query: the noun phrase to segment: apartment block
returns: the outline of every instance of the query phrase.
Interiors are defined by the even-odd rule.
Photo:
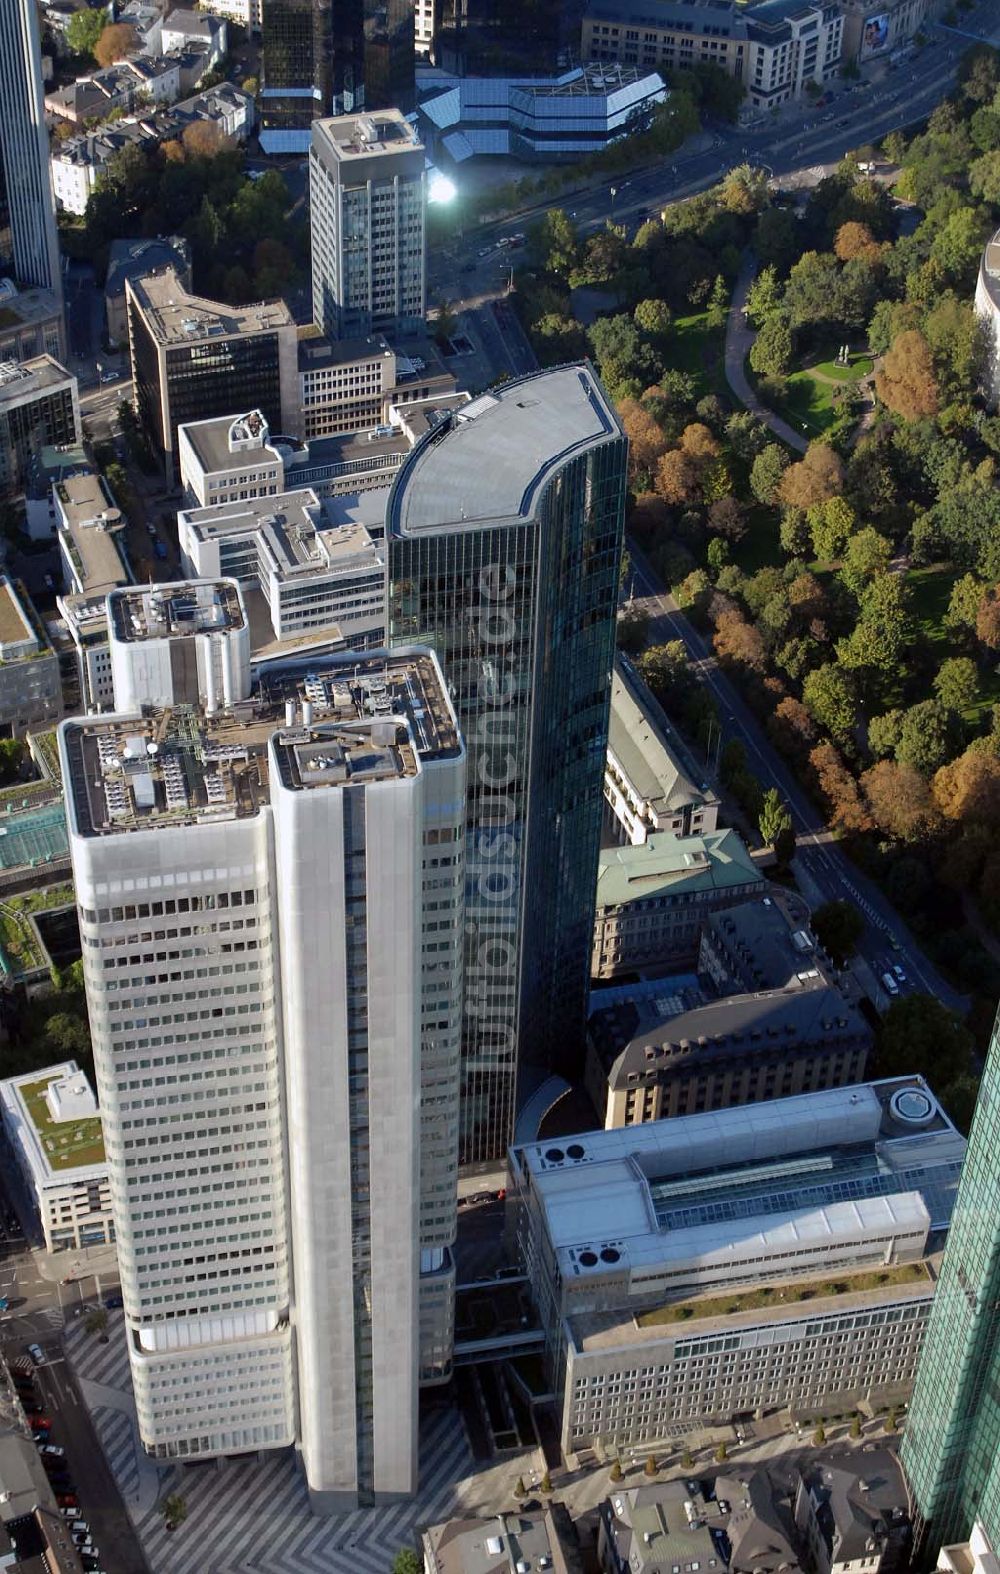
[[[392,337],[420,332],[424,324],[426,299],[424,150],[411,126],[397,108],[315,121],[309,150],[313,319],[329,339],[349,339],[383,333]]]
[[[940,1267],[940,1243],[951,1219],[966,1146],[921,1078],[899,1078],[516,1148],[509,1154],[507,1247],[524,1267],[546,1336],[545,1367],[561,1403],[563,1454],[639,1452],[666,1440],[692,1439],[743,1414],[782,1412],[796,1419],[901,1402],[910,1392]]]
[[[100,1115],[89,1082],[74,1060],[0,1082],[0,1110],[4,1132],[36,1210],[47,1251],[77,1250],[115,1240]]]
[[[464,879],[464,749],[436,658],[413,650],[267,665],[248,698],[184,704],[64,723],[59,734],[89,1007],[117,1234],[130,1364],[142,1445],[156,1459],[190,1459],[295,1447],[317,1512],[406,1497],[417,1485],[417,1385],[449,1377],[455,1234]]]
[[[23,493],[29,482],[32,469],[43,448],[63,444],[73,446],[79,442],[81,433],[77,378],[48,353],[22,363],[0,362],[0,489],[8,498]]]
[[[697,960],[702,929],[710,912],[761,892],[767,883],[735,830],[717,829],[700,835],[680,836],[665,831],[648,833],[643,843],[600,849],[592,959],[592,977],[607,979],[654,964],[669,963],[678,967],[689,966]]]
[[[189,293],[172,267],[125,283],[135,412],[162,459],[168,478],[179,476],[177,429],[181,424],[258,408],[273,430],[297,433],[296,326],[284,301],[263,302],[248,308],[232,308]]]
[[[672,728],[626,656],[617,657],[612,678],[607,757],[604,782],[606,821],[618,841],[641,846],[651,832],[666,831],[681,836],[700,835],[717,829],[719,797],[698,772],[682,738]]]

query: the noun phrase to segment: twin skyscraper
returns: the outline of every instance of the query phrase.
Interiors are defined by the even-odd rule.
[[[185,1460],[295,1446],[317,1511],[406,1496],[417,1486],[418,1387],[451,1375],[457,1164],[502,1156],[519,1102],[553,1069],[571,1069],[583,1038],[622,534],[626,445],[614,412],[590,368],[575,365],[509,384],[448,416],[411,452],[389,495],[386,514],[388,650],[251,664],[242,597],[232,580],[124,589],[108,599],[117,713],[64,723],[60,734],[88,996],[116,1222],[128,1343],[142,1440],[155,1457]]]

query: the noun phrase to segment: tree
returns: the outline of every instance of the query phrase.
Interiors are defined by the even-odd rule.
[[[787,452],[780,444],[771,442],[766,445],[753,461],[750,477],[750,488],[757,501],[766,504],[775,503],[788,462]]]
[[[945,629],[952,633],[960,632],[968,635],[975,632],[980,605],[987,588],[982,581],[971,574],[965,574],[953,584],[946,613],[943,620]]]
[[[792,757],[801,757],[816,740],[816,727],[806,707],[795,696],[787,695],[779,701],[767,723],[767,730],[775,744],[783,753]]]
[[[741,613],[735,609],[723,613],[716,622],[716,631],[713,637],[713,647],[720,661],[745,666],[755,671],[762,672],[766,669],[766,649],[762,635],[752,624],[748,623]]]
[[[530,331],[534,348],[542,365],[556,365],[584,358],[587,353],[587,342],[584,328],[576,319],[557,313],[546,313],[536,321]]]
[[[871,821],[856,781],[848,770],[834,745],[827,742],[821,742],[811,751],[809,759],[819,789],[826,803],[828,822],[833,829],[850,833],[866,831],[871,828]]]
[[[762,269],[751,284],[747,293],[746,312],[750,321],[760,327],[781,309],[782,291],[776,268],[772,265]]]
[[[423,1561],[413,1548],[404,1545],[397,1553],[392,1563],[392,1574],[423,1574]],[[517,1485],[522,1489],[519,1493],[515,1487],[515,1496],[524,1496],[524,1482],[520,1477]]]
[[[897,1415],[895,1408],[890,1408],[887,1413],[883,1425],[883,1429],[885,1433],[890,1434],[896,1432],[898,1428]]]
[[[683,1469],[688,1470],[693,1469],[695,1461],[690,1449],[686,1448],[681,1457],[681,1465]]]
[[[735,457],[749,463],[755,459],[767,444],[768,438],[768,430],[762,421],[753,412],[741,410],[730,416],[726,422],[724,433],[725,439]]]
[[[760,376],[782,377],[786,374],[791,363],[793,351],[793,342],[791,330],[786,319],[777,313],[767,319],[759,331],[750,349],[749,358],[751,368]]]
[[[888,571],[893,555],[892,542],[869,526],[850,536],[846,544],[840,574],[841,580],[854,595],[859,596],[872,581]]]
[[[758,819],[758,827],[763,843],[773,848],[778,855],[780,863],[787,865],[794,850],[795,841],[791,815],[787,806],[777,789],[773,787],[765,790]]]
[[[1000,650],[1000,585],[983,593],[976,611],[975,631],[977,639],[990,650]]]
[[[617,1483],[621,1481],[623,1477],[623,1471],[620,1461],[616,1458],[612,1464],[609,1473],[609,1478],[612,1483]]]
[[[724,278],[721,274],[716,276],[707,305],[706,314],[707,327],[714,329],[719,329],[725,326],[729,307],[730,293]]]
[[[843,484],[843,465],[835,451],[826,444],[812,442],[801,461],[790,465],[782,478],[778,492],[781,501],[790,506],[808,508],[815,504],[825,502],[840,494]]]
[[[846,741],[851,737],[856,719],[856,697],[852,682],[837,665],[826,663],[808,673],[803,684],[803,702],[815,720],[837,740]]]
[[[813,911],[810,922],[820,944],[838,966],[843,967],[850,956],[854,954],[859,940],[864,931],[864,921],[859,911],[851,904],[845,901],[829,901]]]
[[[852,1440],[857,1440],[861,1438],[863,1434],[862,1422],[859,1415],[855,1413],[852,1418],[849,1431],[849,1435]]]
[[[84,1319],[84,1325],[87,1332],[101,1336],[105,1336],[108,1324],[108,1315],[106,1310],[103,1306],[97,1305],[88,1309]],[[107,1342],[105,1337],[101,1342]]]
[[[81,9],[73,12],[69,19],[66,30],[66,37],[69,48],[75,55],[92,56],[98,40],[105,29],[107,20],[107,11],[103,9]]]
[[[516,1499],[520,1499],[526,1496],[526,1489],[523,1476],[519,1476],[515,1484],[513,1494]]]
[[[656,490],[665,501],[672,504],[705,500],[705,485],[721,452],[721,446],[708,427],[701,423],[694,422],[685,427],[676,448],[668,450],[659,460],[656,472]]]
[[[667,447],[667,440],[661,428],[649,412],[636,399],[624,398],[618,401],[618,412],[629,443],[630,470],[633,475],[637,472],[652,473]]]
[[[968,1074],[972,1063],[973,1037],[960,1018],[934,997],[918,994],[909,994],[892,1001],[882,1020],[876,1051],[878,1076],[883,1077],[920,1074],[936,1087],[943,1087],[957,1077]]]
[[[936,415],[939,407],[939,393],[930,350],[921,333],[912,329],[900,333],[893,342],[875,376],[875,385],[878,396],[887,407],[904,420],[911,421]]]
[[[94,57],[101,68],[109,66],[125,58],[130,54],[136,52],[139,46],[138,36],[134,27],[127,23],[112,23],[103,28],[93,48]]]
[[[976,823],[992,827],[1000,825],[1000,758],[995,754],[971,747],[935,773],[932,784],[933,799],[938,810],[946,819],[965,825]]]
[[[551,1494],[553,1489],[550,1475],[547,1469],[541,1479],[539,1486],[542,1493],[547,1495]]]
[[[727,1462],[728,1458],[728,1452],[725,1442],[720,1442],[715,1450],[714,1457],[716,1463],[723,1464]]]
[[[871,719],[868,726],[868,744],[870,752],[877,758],[894,754],[899,741],[904,712],[900,709],[893,709]]]
[[[648,633],[649,617],[645,611],[627,605],[619,614],[617,624],[617,648],[631,655],[638,655],[645,647]]]
[[[159,1507],[163,1516],[165,1529],[171,1532],[177,1529],[187,1517],[188,1512],[186,1500],[180,1493],[169,1494]]]
[[[816,1428],[813,1434],[812,1441],[815,1446],[820,1447],[826,1443],[826,1435],[824,1427],[821,1422]]]
[[[731,169],[726,176],[720,189],[721,204],[727,211],[742,214],[752,214],[764,208],[769,203],[768,176],[766,170],[744,163]]]
[[[673,315],[668,305],[662,300],[651,298],[640,300],[633,312],[633,320],[640,330],[654,340],[662,340],[668,338],[673,319]]]
[[[654,1454],[649,1454],[646,1459],[644,1469],[644,1474],[650,1478],[657,1476],[658,1467],[656,1458]]]
[[[935,812],[928,780],[912,765],[883,759],[861,776],[860,780],[873,820],[879,829],[897,840],[910,842],[922,840],[934,826]]]
[[[978,692],[979,676],[975,662],[967,657],[951,657],[942,663],[933,681],[934,692],[939,701],[949,710],[962,714],[971,708]]]
[[[579,258],[580,247],[575,226],[566,211],[558,208],[549,210],[532,230],[531,240],[532,246],[539,256],[543,270],[566,279],[576,266]]]
[[[956,716],[936,699],[920,702],[909,708],[903,716],[895,757],[899,763],[910,765],[926,776],[930,776],[955,755],[962,742],[961,724]]]
[[[848,221],[840,226],[834,238],[834,252],[839,260],[845,263],[861,256],[869,261],[877,261],[881,255],[881,248],[867,224],[857,221]]]

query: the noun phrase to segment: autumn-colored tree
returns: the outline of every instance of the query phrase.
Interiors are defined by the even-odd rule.
[[[762,672],[766,666],[766,649],[763,638],[757,629],[747,621],[739,611],[734,611],[723,613],[716,623],[716,631],[713,638],[713,646],[720,661],[731,662]]]
[[[931,786],[935,806],[945,818],[967,825],[971,823],[994,825],[1000,823],[1000,758],[978,749],[968,749],[951,762],[942,766],[934,775]]]
[[[652,473],[667,447],[667,441],[661,429],[650,413],[636,399],[624,398],[618,402],[618,412],[629,443],[629,467],[632,478],[639,471]]]
[[[795,618],[803,625],[807,625],[816,619],[825,616],[827,609],[827,598],[821,582],[812,572],[805,571],[796,576],[788,586],[788,594],[789,604]]]
[[[811,751],[809,758],[818,788],[826,804],[828,822],[832,828],[848,832],[860,832],[869,830],[872,823],[857,784],[834,745],[823,741]]]
[[[166,163],[184,163],[186,157],[183,144],[173,137],[161,145],[161,153]]]
[[[929,784],[924,776],[912,766],[883,759],[861,776],[861,784],[871,815],[878,828],[891,837],[903,841],[917,841],[923,839],[933,828],[936,815]]]
[[[801,757],[815,741],[817,734],[816,727],[809,712],[800,700],[791,695],[780,700],[767,722],[767,730],[773,741],[784,754]]]
[[[834,450],[825,444],[815,442],[810,445],[802,460],[789,466],[784,472],[778,490],[779,499],[788,506],[806,508],[825,502],[841,493],[844,475],[842,462]]]
[[[710,506],[708,512],[708,521],[710,529],[717,532],[728,541],[735,542],[743,538],[747,530],[747,523],[743,506],[731,494],[717,499]]]
[[[899,333],[876,372],[875,383],[878,396],[891,411],[907,421],[917,420],[935,415],[939,407],[939,392],[930,350],[920,331],[912,329]]]
[[[714,468],[721,452],[721,445],[707,426],[696,421],[688,425],[682,433],[677,447],[664,453],[658,462],[656,476],[656,490],[665,501],[674,504],[703,500],[705,483]]]
[[[137,51],[139,47],[138,36],[134,27],[127,23],[116,23],[105,26],[93,48],[94,57],[100,67],[106,67]]]
[[[187,158],[202,158],[211,159],[232,147],[232,139],[222,132],[214,122],[198,120],[186,126],[182,134],[182,141]]]
[[[834,251],[839,260],[845,263],[860,257],[869,262],[877,262],[881,255],[881,248],[868,225],[858,221],[848,221],[841,225],[834,238]]]
[[[977,639],[990,650],[1000,650],[1000,585],[982,594],[976,613],[975,627]]]

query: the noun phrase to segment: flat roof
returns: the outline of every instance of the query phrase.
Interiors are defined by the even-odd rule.
[[[0,361],[0,408],[7,406],[16,406],[30,399],[39,397],[75,381],[74,375],[47,353],[22,362]],[[15,296],[10,304],[17,304]]]
[[[733,958],[732,965],[738,976],[745,977],[747,986],[759,990],[780,989],[810,971],[825,980],[825,966],[812,933],[807,928],[795,928],[784,911],[771,896],[744,901],[732,907],[721,909],[707,916],[706,927],[710,935],[718,938],[721,947]]]
[[[420,762],[457,756],[463,747],[438,660],[422,648],[359,655],[306,654],[293,662],[259,666],[253,695],[212,716],[193,706],[149,710],[141,716],[86,717],[61,724],[59,734],[71,827],[81,836],[108,835],[253,817],[269,800],[272,750],[285,787],[332,786],[416,773]],[[347,750],[346,733],[367,738],[365,758]]]
[[[444,530],[451,531],[531,517],[539,493],[551,472],[562,462],[622,435],[618,418],[591,366],[583,364],[548,370],[504,384],[450,413],[414,450],[394,483],[386,527],[404,536]]]
[[[271,440],[268,424],[260,411],[254,410],[235,415],[211,418],[181,425],[178,430],[178,444],[184,434],[205,474],[236,473],[243,469],[257,468],[269,462],[280,468],[283,462],[282,456]]]
[[[70,539],[69,554],[83,593],[91,594],[109,591],[130,581],[131,577],[119,544],[119,536],[126,522],[114,502],[102,477],[89,470],[74,473],[55,483],[55,490],[65,523],[64,532]]]
[[[319,370],[328,367],[378,359],[395,360],[395,352],[382,335],[332,340],[321,334],[300,332],[298,343],[298,364],[300,373]]]
[[[123,643],[134,643],[154,639],[173,639],[241,630],[247,625],[238,584],[232,579],[200,580],[132,587],[111,592],[107,601],[110,628],[114,638]]]
[[[21,603],[12,583],[6,576],[0,575],[0,651],[4,647],[28,642],[41,643],[38,633]]]
[[[337,576],[380,569],[384,559],[364,524],[356,520],[327,526],[319,499],[310,488],[183,511],[178,516],[200,542],[255,538],[267,564],[281,580],[309,575]]]
[[[349,164],[353,161],[389,154],[422,150],[422,144],[414,128],[398,108],[386,108],[378,110],[314,120],[312,126],[313,145],[332,155],[340,163]]]
[[[755,864],[738,833],[731,829],[719,829],[685,837],[666,831],[650,833],[643,844],[602,848],[600,852],[597,891],[597,909],[621,906],[633,901],[657,897],[660,893],[696,892],[765,883],[765,876]]]
[[[91,1172],[105,1169],[105,1153],[102,1126],[92,1091],[75,1061],[68,1061],[46,1069],[5,1080],[0,1086],[0,1092],[9,1120],[13,1119],[19,1141],[40,1184],[73,1177],[72,1171]],[[61,1083],[70,1084],[63,1100],[65,1118],[55,1119],[48,1090]],[[80,1114],[74,1114],[74,1103],[80,1106]]]
[[[175,268],[168,266],[137,278],[127,279],[127,288],[135,297],[150,328],[160,343],[169,347],[182,343],[189,344],[220,337],[271,332],[277,328],[294,326],[294,320],[285,302],[281,299],[264,301],[244,307],[234,307],[189,293],[185,288]]]
[[[635,791],[657,816],[674,813],[690,804],[718,803],[718,795],[705,783],[697,784],[686,749],[678,737],[670,740],[652,708],[652,696],[620,657],[615,663],[612,677],[608,743],[608,753],[615,758]]]

